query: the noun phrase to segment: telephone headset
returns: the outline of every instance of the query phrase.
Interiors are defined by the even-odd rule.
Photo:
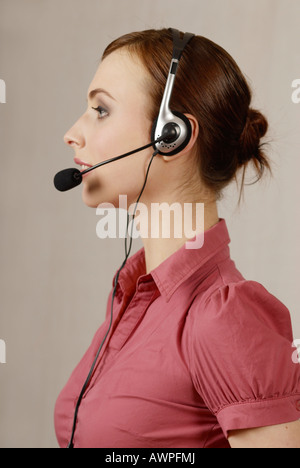
[[[151,143],[122,155],[104,161],[83,171],[73,168],[64,170],[57,173],[54,179],[54,184],[57,190],[64,192],[78,185],[82,182],[82,176],[86,173],[91,171],[103,165],[126,157],[146,149],[152,146],[155,150],[150,161],[147,169],[144,183],[134,209],[132,219],[134,219],[137,207],[146,185],[151,164],[154,158],[158,154],[168,156],[172,156],[179,153],[186,147],[190,140],[192,132],[190,121],[184,114],[170,110],[170,103],[176,75],[180,59],[185,48],[190,41],[195,35],[190,33],[185,33],[182,38],[179,30],[169,28],[173,36],[173,51],[171,63],[158,116],[153,125],[151,133]],[[67,448],[74,448],[73,443],[76,427],[78,412],[82,399],[90,381],[100,353],[111,329],[113,321],[113,304],[118,283],[119,276],[126,263],[130,253],[132,244],[132,232],[131,232],[129,248],[127,248],[127,241],[129,221],[129,214],[127,214],[127,226],[125,242],[125,258],[115,277],[114,287],[112,296],[111,307],[110,322],[105,335],[99,347],[85,382],[79,395],[75,409],[71,437]]]

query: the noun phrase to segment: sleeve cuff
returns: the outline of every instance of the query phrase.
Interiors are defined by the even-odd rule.
[[[221,409],[216,415],[220,425],[226,438],[228,438],[229,431],[233,430],[246,429],[276,425],[300,420],[300,393],[283,397],[276,397],[268,399],[264,399],[232,404]]]

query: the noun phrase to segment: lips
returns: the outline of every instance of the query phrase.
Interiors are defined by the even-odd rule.
[[[80,159],[76,157],[74,159],[75,164],[80,165],[81,167],[81,171],[83,171],[88,168],[92,167],[92,165],[87,163],[88,162],[83,161]]]

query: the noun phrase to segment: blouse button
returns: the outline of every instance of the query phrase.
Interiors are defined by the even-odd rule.
[[[299,399],[296,403],[296,408],[299,412],[300,410],[300,401]]]

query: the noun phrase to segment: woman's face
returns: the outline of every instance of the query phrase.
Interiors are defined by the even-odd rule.
[[[88,105],[86,111],[66,134],[64,138],[66,144],[72,147],[75,151],[74,160],[80,166],[91,166],[108,159],[125,153],[149,143],[152,122],[148,118],[150,103],[145,83],[149,80],[146,69],[123,48],[107,56],[101,63],[93,79],[88,91]],[[112,203],[118,208],[119,195],[128,195],[128,206],[136,200],[143,184],[148,163],[153,152],[152,148],[144,151],[96,169],[86,174],[83,178],[83,200],[88,206],[95,207],[102,203]]]

